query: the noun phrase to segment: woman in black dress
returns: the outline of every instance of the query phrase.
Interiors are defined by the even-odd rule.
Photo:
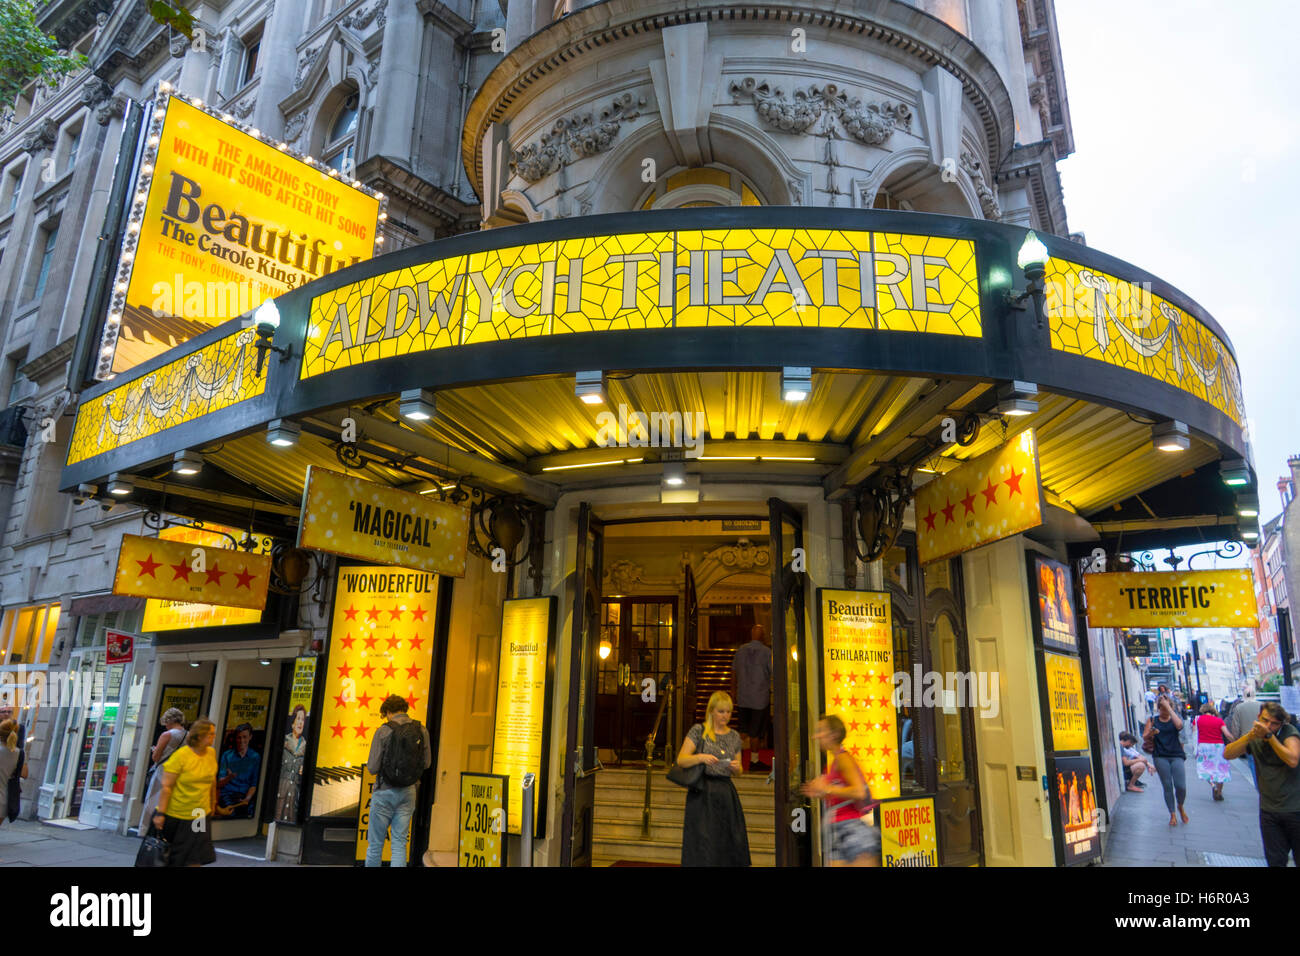
[[[730,779],[731,775],[744,773],[740,758],[741,742],[739,734],[728,727],[733,707],[730,695],[720,691],[714,693],[709,700],[704,723],[692,726],[677,756],[677,764],[687,768],[703,763],[704,769],[700,787],[687,793],[684,821],[681,862],[683,866],[750,866],[750,857],[743,810],[736,790]]]

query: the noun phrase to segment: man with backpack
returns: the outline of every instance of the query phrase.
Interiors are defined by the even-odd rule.
[[[406,867],[410,825],[416,807],[418,782],[432,762],[429,738],[426,729],[408,716],[409,702],[395,693],[381,703],[380,714],[387,721],[378,728],[372,740],[366,767],[376,778],[370,805],[366,867],[381,866],[383,846],[391,825],[392,867]]]

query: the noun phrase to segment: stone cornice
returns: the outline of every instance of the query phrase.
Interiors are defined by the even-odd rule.
[[[40,382],[41,378],[51,371],[63,365],[72,358],[75,347],[75,337],[70,337],[32,360],[18,369],[19,373],[34,382]]]
[[[938,64],[961,81],[965,96],[978,113],[984,126],[988,156],[1003,156],[1015,141],[1011,98],[994,65],[969,39],[943,22],[898,0],[856,0],[850,3],[816,0],[797,7],[773,3],[739,6],[724,0],[706,0],[685,10],[677,0],[606,0],[580,9],[534,34],[505,56],[488,75],[470,105],[462,135],[462,161],[476,192],[482,179],[482,139],[489,125],[506,119],[531,89],[548,75],[576,58],[600,56],[604,47],[680,24],[743,21],[780,24],[782,29],[803,25],[844,31],[892,48],[892,52],[920,60],[922,72]]]

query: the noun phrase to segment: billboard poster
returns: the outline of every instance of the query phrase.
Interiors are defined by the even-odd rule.
[[[1030,584],[1039,639],[1045,647],[1077,653],[1078,647],[1072,573],[1066,565],[1038,554],[1030,554]]]
[[[1089,748],[1088,729],[1084,698],[1082,672],[1079,658],[1046,651],[1044,658],[1049,711],[1051,724],[1050,733],[1051,749],[1057,751],[1081,751]]]
[[[505,820],[508,816],[508,778],[500,775],[465,772],[461,775],[460,799],[458,813],[458,843],[457,866],[473,868],[505,867],[507,860],[506,843],[504,835]]]
[[[883,801],[877,811],[882,842],[881,867],[907,867],[934,868],[940,865],[934,796],[925,796],[913,798]]]
[[[1053,758],[1055,776],[1052,791],[1053,818],[1064,855],[1063,862],[1067,865],[1085,862],[1099,856],[1101,851],[1100,817],[1090,757],[1086,754],[1068,756],[1058,755]]]
[[[223,323],[251,312],[264,300],[377,254],[383,196],[344,178],[323,163],[293,154],[285,144],[267,141],[253,130],[241,129],[232,117],[212,114],[198,102],[172,95],[164,82],[146,119],[145,146],[96,365],[96,378],[103,380],[128,370]]]
[[[146,600],[141,630],[146,633],[260,623],[263,615],[259,609],[190,602],[188,601],[151,598]],[[233,550],[232,538],[238,538],[243,532],[235,528],[207,523],[202,527],[187,525],[177,525],[160,529],[158,539],[188,544],[192,547]],[[254,554],[267,555],[271,553],[273,542],[266,536],[254,535]]]
[[[508,833],[521,833],[523,777],[530,772],[538,775],[534,789],[534,834],[544,834],[544,803],[540,798],[545,791],[548,717],[549,637],[554,619],[554,599],[549,597],[506,600],[503,609],[492,763],[492,773],[508,779]]]
[[[317,659],[311,656],[295,658],[290,688],[286,732],[283,740],[275,817],[276,821],[294,824],[298,823],[302,786],[302,775],[306,755],[311,705],[315,682]]]
[[[217,787],[217,817],[250,818],[255,816],[262,761],[265,753],[269,711],[272,694],[272,688],[231,686],[229,693],[218,760]]]

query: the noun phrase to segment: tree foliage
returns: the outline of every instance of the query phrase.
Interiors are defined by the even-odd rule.
[[[195,21],[193,15],[182,7],[179,3],[172,3],[165,0],[150,0],[148,7],[150,16],[156,21],[173,29],[187,38],[192,40]]]
[[[42,32],[35,22],[35,5],[27,0],[0,0],[0,105],[9,106],[33,79],[54,85],[64,76],[86,66],[86,58],[79,54],[69,54],[59,50],[54,39]]]

